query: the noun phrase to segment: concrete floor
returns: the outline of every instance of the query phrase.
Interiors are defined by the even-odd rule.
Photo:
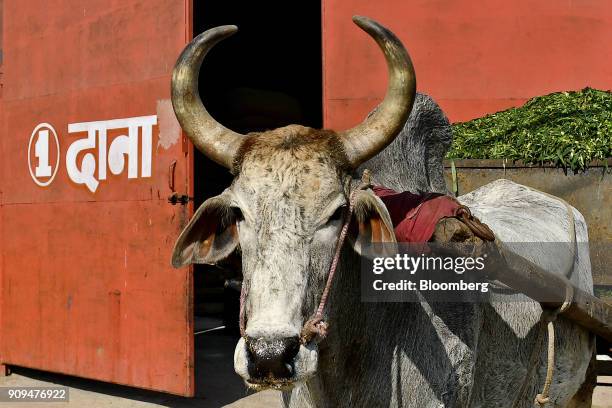
[[[612,375],[607,377],[598,377],[598,384],[605,384],[596,387],[593,400],[592,408],[607,408],[612,407]]]
[[[12,404],[0,402],[0,407],[26,408],[30,407],[107,408],[145,408],[160,407],[183,408],[216,408],[220,407],[243,408],[273,408],[280,407],[280,393],[272,391],[249,395],[241,380],[233,371],[233,349],[236,341],[235,337],[219,331],[196,336],[196,384],[197,396],[193,398],[186,398],[91,380],[16,367],[10,376],[0,378],[0,387],[17,386],[69,386],[70,401],[66,403],[22,403]],[[594,399],[593,408],[612,408],[612,377],[599,377],[598,381],[601,385],[596,388]]]
[[[195,398],[185,398],[167,394],[47,372],[17,367],[13,367],[11,376],[0,377],[0,387],[17,386],[69,386],[69,403],[23,403],[13,404],[20,408],[32,407],[107,408],[142,408],[161,407],[184,408],[217,408],[221,407],[242,408],[273,408],[280,407],[280,394],[272,391],[249,395],[242,381],[233,371],[233,351],[238,338],[220,331],[216,331],[195,336],[196,360],[196,390],[197,394]],[[0,402],[0,408],[9,405]]]

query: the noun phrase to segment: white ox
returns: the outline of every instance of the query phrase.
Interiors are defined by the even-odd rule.
[[[546,365],[541,340],[540,305],[527,299],[510,301],[504,293],[494,293],[490,303],[361,303],[359,279],[360,249],[365,242],[394,242],[393,228],[385,206],[369,189],[355,195],[354,227],[344,248],[325,314],[331,332],[322,341],[300,341],[302,326],[312,316],[321,295],[345,214],[354,170],[365,163],[374,170],[374,179],[398,190],[444,190],[439,161],[431,151],[444,151],[450,136],[443,114],[432,101],[415,93],[415,75],[409,58],[396,36],[367,18],[355,18],[355,22],[377,41],[389,65],[389,84],[385,100],[360,126],[343,132],[317,130],[294,125],[256,134],[241,135],[223,127],[207,113],[198,95],[197,77],[204,56],[214,44],[237,31],[233,26],[218,27],[195,38],[179,58],[173,77],[172,97],[177,118],[195,145],[209,157],[230,169],[236,177],[224,193],[203,203],[177,241],[172,263],[177,267],[190,263],[214,263],[240,250],[244,279],[244,333],[236,348],[234,362],[236,371],[252,389],[281,388],[285,405],[293,407],[528,407],[543,385]],[[589,240],[582,215],[572,207],[572,217],[562,201],[502,179],[459,198],[505,242],[535,242],[520,255],[553,272],[566,271],[565,262],[572,264],[570,279],[578,287],[592,294],[588,247],[580,244],[573,258],[567,259],[574,241],[585,243]],[[579,392],[593,352],[593,337],[560,317],[557,326],[556,363],[549,406],[580,406],[577,398],[590,391]],[[540,242],[565,242],[556,254],[543,252]],[[413,103],[417,106],[408,120]]]

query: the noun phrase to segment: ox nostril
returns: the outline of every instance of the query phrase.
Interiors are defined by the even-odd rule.
[[[299,351],[300,345],[298,337],[291,337],[271,340],[260,338],[259,339],[247,338],[246,341],[249,361],[248,368],[249,374],[252,379],[258,380],[270,378],[275,379],[287,379],[292,377],[293,373],[293,361]]]
[[[300,341],[299,337],[292,337],[283,339],[284,347],[284,353],[283,357],[286,362],[292,362],[298,353],[300,345]]]

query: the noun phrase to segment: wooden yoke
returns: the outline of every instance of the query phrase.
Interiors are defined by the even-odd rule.
[[[544,308],[556,309],[560,308],[566,300],[570,302],[569,306],[563,311],[561,315],[597,335],[612,343],[612,306],[590,294],[573,286],[571,282],[562,276],[553,274],[521,256],[509,250],[505,244],[497,239],[492,242],[485,242],[477,237],[459,220],[455,218],[445,218],[439,222],[432,238],[433,242],[469,242],[480,246],[479,255],[487,254],[489,262],[493,262],[495,267],[489,267],[484,271],[473,270],[473,273],[481,274],[481,278],[498,281],[515,291],[522,293],[534,300],[540,302]],[[570,299],[566,299],[568,293],[573,294]]]
[[[541,302],[543,307],[557,309],[566,301],[566,295],[569,286],[573,296],[569,299],[570,305],[561,315],[612,343],[612,306],[590,294],[573,286],[571,282],[564,277],[547,271],[519,255],[512,252],[499,239],[493,242],[485,244],[485,253],[497,263],[498,267],[494,276],[487,276],[491,279],[495,279],[516,291],[520,292],[537,301]]]

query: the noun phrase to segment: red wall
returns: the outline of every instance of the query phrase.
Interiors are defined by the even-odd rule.
[[[441,106],[451,121],[463,121],[522,104],[531,97],[561,90],[575,90],[587,86],[603,89],[612,89],[612,0],[379,0],[323,0],[324,126],[341,130],[357,123],[382,99],[386,85],[386,70],[383,57],[373,41],[351,22],[351,16],[358,13],[375,19],[395,32],[407,47],[415,65],[419,91],[431,95]]]

